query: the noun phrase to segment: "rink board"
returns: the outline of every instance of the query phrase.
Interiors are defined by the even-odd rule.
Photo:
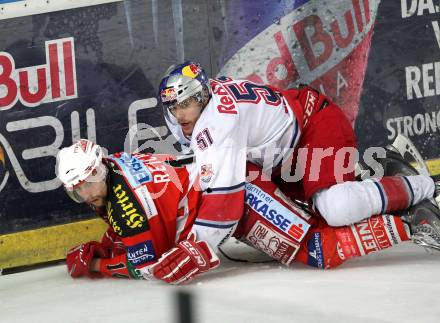
[[[0,269],[5,269],[43,263],[57,260],[64,259],[68,250],[74,246],[90,241],[98,241],[99,242],[108,225],[101,219],[92,219],[68,224],[9,234],[0,236],[0,243],[2,252],[0,254]]]

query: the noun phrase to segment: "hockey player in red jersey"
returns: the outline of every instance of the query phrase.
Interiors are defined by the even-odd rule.
[[[71,277],[87,276],[92,277],[125,277],[150,279],[155,278],[171,283],[179,283],[187,281],[218,266],[220,261],[216,254],[219,244],[217,235],[223,235],[223,227],[230,227],[229,234],[262,251],[286,265],[290,265],[294,259],[319,268],[331,268],[337,266],[347,259],[390,247],[410,238],[418,238],[417,232],[430,230],[431,246],[440,246],[439,212],[430,202],[413,207],[402,216],[385,215],[375,216],[354,225],[334,228],[314,216],[312,211],[288,198],[272,182],[262,180],[261,169],[253,164],[246,165],[251,179],[245,186],[245,207],[240,208],[241,215],[231,228],[229,218],[219,219],[212,224],[218,227],[218,231],[207,230],[206,221],[199,223],[198,216],[203,194],[200,190],[198,172],[194,163],[179,165],[168,157],[158,155],[117,153],[103,158],[101,147],[87,140],[83,139],[73,145],[60,151],[57,157],[56,172],[70,197],[76,201],[88,203],[108,224],[109,228],[100,242],[90,242],[71,249],[67,256],[67,265]]]
[[[388,176],[375,180],[355,181],[354,168],[355,135],[351,126],[341,110],[329,98],[307,86],[296,89],[281,90],[243,80],[235,80],[225,77],[210,80],[201,66],[191,61],[169,67],[159,86],[159,99],[162,105],[166,121],[171,131],[182,144],[191,148],[194,152],[198,170],[201,175],[202,202],[197,217],[199,222],[205,221],[207,226],[226,216],[237,222],[241,215],[240,205],[244,202],[244,191],[246,162],[250,161],[262,167],[265,173],[289,196],[311,202],[317,212],[330,226],[342,226],[360,222],[376,214],[395,213],[434,196],[435,186],[433,179],[429,176],[415,174],[410,176]],[[228,235],[228,230],[224,229],[223,237]],[[219,242],[224,238],[219,234]]]
[[[195,249],[206,250],[205,254],[212,255],[212,267],[218,261],[215,254],[205,242],[196,243],[189,237],[194,222],[200,198],[195,179],[188,171],[189,167],[173,167],[163,161],[159,155],[149,155],[119,153],[103,158],[101,147],[90,141],[82,139],[73,145],[63,149],[58,153],[56,170],[58,178],[63,182],[66,191],[73,200],[89,204],[109,225],[109,229],[103,239],[103,243],[90,243],[72,251],[67,258],[67,262],[71,276],[89,275],[88,267],[93,257],[105,258],[99,264],[101,274],[110,275],[137,276],[136,269],[146,267],[157,262],[159,256],[168,251],[178,243],[188,240]],[[111,241],[120,241],[115,246]],[[121,244],[125,248],[121,254]]]

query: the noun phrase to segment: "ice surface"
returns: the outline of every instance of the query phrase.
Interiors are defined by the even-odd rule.
[[[96,280],[82,279],[70,279],[64,265],[59,265],[0,277],[0,323],[37,322],[109,322],[127,323],[154,322],[177,322],[174,311],[175,293],[178,289],[188,291],[194,295],[195,318],[198,323],[263,322],[369,322],[440,322],[440,312],[439,297],[440,253],[428,254],[424,249],[409,242],[396,247],[366,257],[350,260],[337,269],[324,271],[297,264],[290,269],[275,263],[238,263],[224,259],[221,267],[216,271],[208,274],[185,286],[168,286],[160,282],[107,279]],[[237,256],[250,258],[249,250],[235,244],[227,247]]]

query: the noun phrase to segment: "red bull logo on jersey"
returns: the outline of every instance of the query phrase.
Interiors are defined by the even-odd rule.
[[[275,200],[257,186],[247,183],[245,186],[245,203],[251,207],[256,212],[265,218],[278,228],[299,242],[303,239],[310,226],[306,221],[301,218],[292,211],[283,206],[282,204]]]
[[[16,69],[15,61],[13,56],[6,52],[0,52],[0,110],[6,110],[12,107],[19,101],[25,106],[32,107],[45,103],[77,98],[77,89],[75,60],[74,39],[70,36],[69,38],[45,41],[46,63],[41,65],[20,68]]]
[[[206,183],[210,182],[214,173],[212,166],[212,164],[206,164],[208,165],[203,165],[201,166],[200,175],[201,180]]]

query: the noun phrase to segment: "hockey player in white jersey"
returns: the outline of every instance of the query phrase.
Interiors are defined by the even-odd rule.
[[[199,237],[204,240],[203,233],[217,238],[215,244],[219,244],[233,232],[242,213],[243,209],[246,161],[250,161],[262,167],[266,173],[272,174],[272,179],[289,196],[309,201],[330,226],[350,225],[368,218],[375,214],[385,214],[405,209],[435,195],[435,184],[431,177],[424,175],[398,176],[386,176],[377,180],[355,181],[353,159],[345,153],[356,148],[356,141],[353,129],[341,110],[328,98],[308,86],[297,89],[281,90],[243,80],[233,80],[229,78],[209,79],[199,64],[186,62],[179,65],[171,66],[160,83],[159,96],[169,128],[182,144],[191,148],[194,152],[203,192],[202,202],[195,226],[206,228]],[[285,175],[290,173],[292,167],[295,180]],[[295,172],[298,165],[302,176]],[[320,152],[320,156],[316,157],[315,152]]]

